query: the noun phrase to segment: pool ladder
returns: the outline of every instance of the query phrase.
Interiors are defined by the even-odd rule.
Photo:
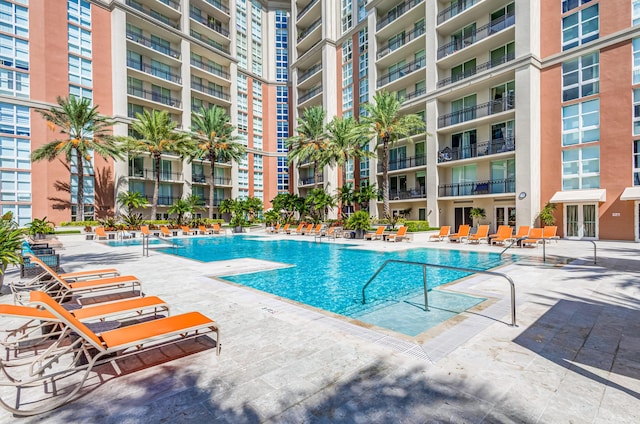
[[[428,300],[428,295],[427,274],[426,269],[429,267],[475,273],[496,276],[506,279],[510,286],[511,306],[511,322],[510,326],[517,327],[516,323],[515,290],[515,285],[513,280],[507,275],[503,273],[492,271],[487,271],[469,268],[445,265],[391,259],[385,261],[363,287],[362,290],[362,304],[366,304],[365,290],[370,284],[389,263],[397,263],[416,266],[421,266],[423,271],[423,284],[425,307],[425,311],[429,311]]]
[[[183,246],[173,242],[172,240],[164,239],[158,236],[150,234],[142,234],[142,240],[143,256],[149,256],[149,239],[152,237],[156,239],[161,240],[163,243],[166,242],[171,246],[173,254],[177,254],[177,250]]]

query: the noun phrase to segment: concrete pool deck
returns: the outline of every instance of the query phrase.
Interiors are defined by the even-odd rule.
[[[68,405],[37,417],[15,418],[0,408],[0,422],[94,423],[217,422],[242,423],[419,423],[442,422],[489,423],[640,423],[640,245],[635,243],[598,241],[597,264],[593,265],[593,246],[588,242],[564,241],[547,245],[547,255],[553,260],[545,264],[540,260],[542,248],[513,250],[532,259],[511,263],[500,269],[516,281],[517,327],[510,327],[508,284],[502,278],[482,276],[468,278],[446,289],[491,298],[490,305],[467,312],[455,319],[414,338],[364,326],[266,294],[217,280],[215,276],[237,271],[259,270],[274,264],[255,260],[236,260],[205,264],[153,251],[144,258],[140,246],[114,248],[76,236],[60,236],[65,249],[59,250],[65,271],[115,266],[124,274],[135,274],[142,280],[145,294],[160,296],[172,306],[172,313],[199,310],[219,322],[222,333],[222,354],[217,358],[213,348],[115,378],[104,374]],[[500,252],[497,247],[428,242],[426,235],[418,235],[411,243],[357,242],[367,248],[385,250],[424,247]],[[0,302],[13,302],[4,286]],[[6,275],[5,282],[17,278],[14,270]],[[314,239],[288,235],[310,243]]]

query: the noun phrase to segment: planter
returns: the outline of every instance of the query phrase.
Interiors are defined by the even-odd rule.
[[[364,238],[365,230],[360,229],[356,229],[355,232],[355,239],[362,239]]]
[[[243,227],[241,226],[237,226],[235,227],[234,228],[234,233],[242,233],[243,231]]]

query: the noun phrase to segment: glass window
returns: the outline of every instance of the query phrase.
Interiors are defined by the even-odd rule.
[[[352,26],[353,22],[352,9],[352,0],[342,0],[342,7],[341,11],[342,21],[342,32],[344,33],[348,31]]]
[[[634,140],[633,143],[633,186],[640,186],[640,140]]]
[[[562,13],[568,12],[569,11],[580,6],[581,5],[589,2],[592,0],[562,0]]]
[[[86,86],[92,86],[92,65],[90,60],[78,57],[79,56],[69,55],[69,63],[68,67],[69,71],[69,82]]]
[[[636,25],[640,23],[640,0],[632,0],[632,25]]]
[[[368,51],[365,51],[359,55],[359,77],[361,78],[365,77],[368,73]]]
[[[89,30],[70,24],[68,26],[68,44],[69,52],[84,56],[91,57],[92,51],[91,33]]]
[[[594,52],[563,63],[562,66],[563,80],[563,101],[567,101],[599,93],[599,52]]]
[[[599,99],[589,101],[562,107],[563,132],[562,137],[562,145],[566,146],[599,141],[600,137],[599,126]]]
[[[599,146],[592,146],[575,149],[563,150],[562,156],[563,190],[587,189],[600,187],[599,172]]]
[[[566,50],[584,44],[599,37],[599,4],[594,5],[578,11],[572,14],[567,16],[562,19],[562,49]]]
[[[29,25],[28,16],[28,9],[24,7],[2,0],[0,3],[0,31],[25,37],[28,37],[29,33],[28,29]]]
[[[0,68],[0,93],[3,94],[18,97],[29,98],[29,74],[7,69]]]
[[[640,89],[634,89],[633,92],[633,135],[640,135]]]

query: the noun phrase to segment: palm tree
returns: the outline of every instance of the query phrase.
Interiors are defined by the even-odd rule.
[[[137,208],[145,208],[148,204],[147,200],[142,193],[136,192],[126,191],[118,194],[117,199],[118,204],[126,209],[128,213]]]
[[[148,153],[151,155],[154,165],[154,175],[155,179],[151,213],[152,219],[155,219],[157,210],[159,188],[161,175],[160,172],[162,153],[180,152],[189,139],[187,134],[176,130],[177,123],[172,121],[167,111],[160,111],[154,110],[150,112],[146,110],[141,113],[136,113],[136,120],[132,122],[131,126],[136,136],[124,138],[131,156],[139,155]]]
[[[193,130],[195,133],[193,137],[195,143],[189,155],[192,159],[205,159],[210,161],[211,165],[211,183],[209,187],[209,218],[213,218],[215,183],[215,162],[220,161],[225,162],[234,161],[238,162],[242,158],[245,153],[245,147],[236,141],[239,137],[233,134],[235,126],[231,125],[229,116],[223,108],[214,105],[207,109],[201,107],[200,111],[192,116]]]
[[[325,218],[329,208],[332,208],[336,206],[336,202],[335,197],[329,194],[322,188],[313,188],[309,193],[305,200],[305,203],[308,209],[314,223],[318,223]]]
[[[325,119],[326,113],[321,106],[314,106],[304,110],[303,116],[297,119],[298,125],[296,129],[297,135],[287,139],[287,146],[289,149],[289,166],[296,160],[300,163],[308,160],[313,162],[314,184],[314,189],[317,188],[319,180],[319,165],[327,163],[324,154],[326,147]]]
[[[200,205],[202,204],[201,199],[198,195],[191,195],[186,198],[177,200],[168,210],[168,214],[177,214],[177,218],[176,221],[178,225],[184,224],[184,216],[188,214],[193,214],[194,211],[198,210]]]
[[[57,97],[58,106],[45,110],[37,111],[42,115],[51,131],[59,131],[65,138],[50,142],[32,151],[31,160],[35,162],[45,159],[51,161],[63,154],[68,164],[75,162],[78,182],[76,201],[76,221],[84,221],[84,161],[91,161],[91,151],[105,158],[121,158],[123,153],[118,143],[111,133],[113,122],[110,117],[99,115],[98,106],[92,106],[89,99],[72,96],[68,98]]]
[[[372,138],[377,136],[378,142],[382,141],[382,158],[380,158],[383,172],[382,179],[383,213],[385,218],[390,218],[388,183],[388,169],[389,165],[388,160],[390,146],[402,138],[409,137],[419,131],[424,130],[425,124],[423,120],[417,114],[401,115],[400,111],[403,102],[395,94],[384,91],[380,91],[374,95],[374,102],[363,105],[366,113],[361,119],[361,124],[365,126],[372,133]]]
[[[327,125],[327,131],[328,141],[325,159],[330,163],[335,163],[340,167],[344,179],[346,176],[346,165],[350,159],[361,159],[375,157],[374,153],[366,150],[369,141],[363,132],[362,127],[358,126],[356,121],[350,117],[345,118],[335,116]]]

